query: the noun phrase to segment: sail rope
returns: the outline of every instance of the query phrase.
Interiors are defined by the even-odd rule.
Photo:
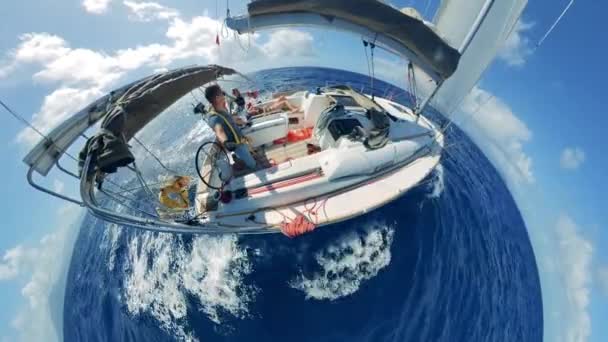
[[[408,85],[408,92],[411,98],[412,102],[412,106],[413,108],[417,108],[418,107],[418,103],[417,86],[416,81],[415,70],[412,63],[410,62],[409,61],[407,69]]]
[[[378,34],[376,33],[374,37],[373,41],[370,42],[363,39],[362,40],[364,47],[365,54],[368,65],[368,73],[370,77],[370,86],[371,90],[370,91],[373,102],[375,97],[374,90],[375,71],[374,58],[374,50],[376,46],[375,44]],[[368,45],[370,49],[370,56],[368,57],[367,53],[367,49]]]
[[[319,224],[319,211],[323,210],[324,211],[329,198],[325,197],[320,201],[316,198],[312,198],[310,204],[308,200],[304,204],[304,210],[296,214],[295,218],[291,218],[275,208],[271,209],[279,214],[283,219],[279,225],[281,232],[289,238],[293,238],[309,232],[315,229]]]
[[[220,38],[219,40],[221,25],[220,26],[219,14],[219,10],[218,1],[220,0],[216,0],[215,3],[215,13],[216,27],[216,31],[215,44],[219,46],[218,47],[220,46]]]
[[[371,68],[368,54],[367,49],[367,42],[363,39],[362,38],[363,47],[364,45],[364,50],[367,66],[368,72],[368,74],[371,78]]]
[[[222,23],[220,33],[222,39],[228,39],[230,35],[226,22],[226,20],[223,20]],[[229,5],[229,1],[227,0],[226,3],[226,18],[230,18],[230,12]],[[218,46],[219,44],[219,39],[218,41]],[[217,19],[218,19],[219,22],[219,16]]]
[[[375,73],[374,56],[374,51],[375,45],[373,42],[370,46],[371,64],[371,73],[372,71],[371,80],[371,88],[372,102],[374,99],[374,95],[375,97],[374,90]]]

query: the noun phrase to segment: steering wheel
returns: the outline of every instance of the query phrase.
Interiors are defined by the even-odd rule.
[[[204,143],[198,148],[195,159],[195,165],[197,173],[202,182],[209,188],[215,190],[221,190],[228,182],[232,175],[232,170],[230,164],[230,160],[227,153],[220,144],[214,141],[209,141]],[[211,184],[214,183],[218,183],[217,181],[213,182],[211,181],[215,171],[219,172],[216,176],[220,184]]]

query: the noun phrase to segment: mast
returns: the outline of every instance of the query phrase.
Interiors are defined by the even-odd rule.
[[[459,51],[462,57],[466,51],[478,32],[480,28],[486,19],[488,14],[492,8],[494,4],[495,0],[486,0],[473,25],[470,29],[467,35],[460,46]],[[414,112],[418,116],[422,113],[431,100],[437,95],[441,88],[444,83],[443,81],[440,81],[435,88],[431,94],[423,101],[421,105],[416,108]]]
[[[461,56],[456,72],[448,78],[437,84],[438,89],[432,92],[424,102],[425,107],[432,99],[434,106],[443,113],[448,114],[458,107],[462,101],[470,92],[485,71],[503,47],[505,42],[513,30],[527,4],[527,0],[443,0],[439,9],[434,17],[434,25],[437,32],[453,46],[457,46]],[[425,108],[421,106],[419,113]]]

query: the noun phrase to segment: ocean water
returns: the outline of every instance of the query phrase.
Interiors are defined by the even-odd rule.
[[[355,219],[318,229],[310,234],[293,239],[278,235],[245,237],[174,235],[143,232],[86,217],[81,228],[70,266],[64,306],[64,336],[67,341],[330,341],[541,341],[543,334],[542,302],[537,267],[524,222],[510,193],[495,169],[470,139],[457,126],[451,125],[446,134],[446,150],[438,167],[421,184],[390,204]],[[193,152],[212,135],[199,118],[189,114],[193,102],[203,95],[194,93],[171,108],[148,127],[140,138],[170,167],[194,174]],[[270,90],[311,89],[331,83],[344,83],[370,93],[369,77],[339,70],[312,68],[288,68],[262,71],[252,75],[258,88]],[[411,100],[410,95],[387,83],[376,81],[373,91],[404,104]],[[145,177],[151,182],[161,180],[164,171],[141,151],[136,151]],[[147,210],[143,191],[134,195],[133,203]],[[114,179],[129,185],[135,185],[130,175],[120,172]],[[428,115],[435,121],[444,122],[441,114],[431,111]]]

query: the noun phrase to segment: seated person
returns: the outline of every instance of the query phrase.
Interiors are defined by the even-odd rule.
[[[185,209],[189,208],[188,186],[190,181],[190,177],[186,176],[174,176],[167,184],[160,189],[159,196],[159,202],[168,208],[173,209]]]
[[[256,169],[256,162],[250,152],[247,138],[242,133],[240,129],[237,125],[238,121],[229,114],[226,104],[225,95],[219,85],[213,85],[206,88],[205,92],[205,96],[211,105],[208,114],[208,123],[215,133],[221,145],[227,150],[235,153],[236,157],[245,164],[249,169]]]
[[[246,102],[240,92],[236,87],[232,89],[233,100],[236,105],[236,109],[233,112],[233,118],[239,127],[244,127],[251,123],[249,121],[250,116],[248,112],[245,108]]]
[[[272,113],[280,111],[288,111],[292,113],[296,113],[301,110],[296,106],[290,103],[286,96],[283,95],[271,101],[271,103],[266,105],[262,107],[254,106],[248,106],[248,112],[252,115],[265,114]]]

